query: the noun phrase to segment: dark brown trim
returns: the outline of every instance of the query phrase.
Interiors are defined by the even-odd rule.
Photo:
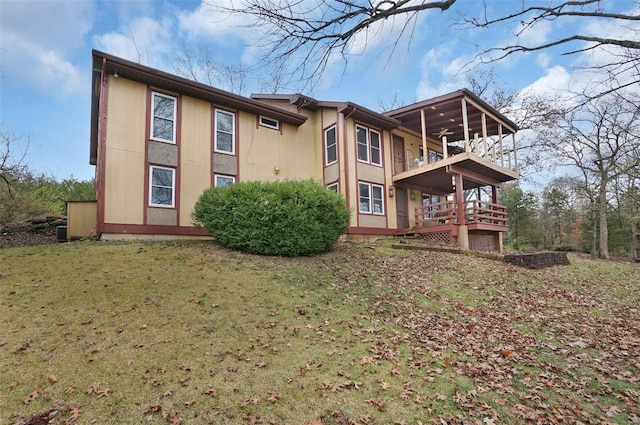
[[[144,157],[144,185],[143,192],[144,196],[143,207],[143,222],[146,226],[148,220],[147,215],[147,211],[150,204],[150,174],[150,165],[148,156],[149,150],[149,142],[151,135],[152,116],[153,114],[152,108],[153,96],[153,88],[147,85],[146,109],[145,114],[145,124]],[[176,132],[176,138],[177,136],[177,130]]]
[[[176,140],[175,140],[177,151],[177,163],[175,171],[175,182],[174,207],[176,210],[176,225],[180,226],[181,204],[181,176],[182,172],[181,155],[181,135],[182,125],[181,127],[182,119],[182,96],[180,95],[176,97]]]
[[[350,189],[349,171],[348,148],[347,121],[347,117],[343,113],[336,110],[337,116],[337,134],[342,133],[343,156],[344,176],[344,194],[345,196],[347,209],[351,210]],[[358,214],[356,214],[356,223],[358,223]],[[340,133],[340,126],[342,131]]]
[[[102,233],[126,234],[165,235],[203,236],[209,236],[206,229],[193,227],[179,226],[147,225],[123,224],[115,224],[109,223],[103,225]]]
[[[106,147],[107,123],[107,115],[109,83],[110,76],[105,72],[105,66],[104,62],[100,79],[100,92],[96,113],[98,114],[99,124],[96,130],[97,152],[96,188],[97,212],[96,234],[99,236],[101,234],[105,219],[105,191],[106,183],[105,179],[106,169]]]
[[[146,127],[145,131],[144,154],[144,164],[145,168],[144,175],[144,199],[143,222],[146,226],[148,220],[147,216],[149,207],[154,208],[150,203],[150,167],[155,166],[174,170],[174,195],[173,193],[174,205],[170,209],[176,210],[176,225],[179,225],[180,221],[181,165],[181,146],[182,96],[179,94],[171,94],[147,85],[147,91],[145,123]],[[152,112],[153,94],[154,92],[167,95],[175,98],[176,103],[175,130],[175,138],[174,143],[164,142],[151,139]],[[177,152],[176,167],[163,164],[150,163],[148,155],[149,151],[149,144],[151,141],[158,143],[165,143],[169,145],[175,145]]]

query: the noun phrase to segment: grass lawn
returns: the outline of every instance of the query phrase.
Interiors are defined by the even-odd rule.
[[[0,250],[0,424],[64,424],[380,424],[525,424],[529,423],[640,424],[640,265],[571,257],[571,265],[539,270],[527,270],[488,259],[449,253],[393,250],[387,244],[365,245],[340,244],[333,252],[311,258],[292,259],[254,256],[229,251],[208,243],[144,243],[82,242]]]

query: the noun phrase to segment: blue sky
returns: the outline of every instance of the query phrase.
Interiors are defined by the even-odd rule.
[[[0,120],[3,132],[21,136],[24,146],[28,140],[28,160],[32,170],[45,173],[59,179],[73,176],[78,179],[91,179],[95,169],[89,163],[91,48],[170,72],[175,72],[173,57],[181,50],[180,42],[206,45],[219,64],[255,66],[261,53],[254,43],[260,32],[242,26],[244,22],[236,17],[222,16],[200,1],[155,1],[151,0],[109,1],[72,0],[60,1],[0,0]],[[511,40],[518,30],[517,23],[486,30],[468,31],[450,26],[458,14],[478,5],[476,0],[461,0],[446,12],[430,11],[420,15],[411,44],[403,44],[390,58],[388,42],[395,29],[389,24],[373,32],[368,39],[368,48],[363,53],[356,42],[352,47],[354,53],[345,69],[340,61],[331,62],[321,82],[311,90],[302,93],[322,100],[351,101],[377,111],[396,98],[405,104],[453,91],[466,86],[461,67],[475,56],[478,42],[486,46]],[[519,91],[551,92],[564,89],[582,78],[579,71],[572,70],[573,66],[598,59],[591,56],[562,56],[560,49],[511,57],[492,66],[504,80],[504,84]],[[584,19],[544,24],[520,35],[520,41],[544,41],[555,35],[578,28],[585,33],[613,34],[622,30]],[[639,7],[634,0],[602,1],[617,10],[629,10]],[[269,76],[256,74],[242,94],[246,95],[260,91],[260,80]],[[506,9],[520,2],[513,0],[486,1],[490,7]]]

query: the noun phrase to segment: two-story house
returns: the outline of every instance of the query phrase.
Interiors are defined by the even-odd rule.
[[[505,208],[497,204],[497,190],[502,182],[517,179],[515,139],[516,125],[466,89],[381,114],[351,102],[321,101],[302,95],[254,95],[248,98],[93,50],[90,163],[96,166],[95,235],[103,239],[145,238],[207,237],[205,230],[192,225],[191,209],[205,188],[252,180],[313,179],[344,195],[353,216],[346,237],[354,239],[419,232],[432,241],[485,251],[499,251],[502,247],[502,234],[507,228]]]

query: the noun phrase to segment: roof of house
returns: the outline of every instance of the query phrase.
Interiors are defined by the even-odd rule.
[[[476,133],[482,134],[482,117],[484,113],[488,135],[497,135],[501,125],[503,135],[515,133],[518,129],[517,125],[489,105],[468,89],[463,89],[392,110],[383,114],[401,121],[403,127],[413,130],[417,133],[421,133],[422,119],[422,110],[424,114],[428,135],[432,137],[445,133],[449,140],[464,140],[464,129],[462,107],[462,100],[465,100],[468,126],[471,138]]]
[[[93,64],[91,115],[90,164],[97,164],[98,129],[100,90],[100,80],[103,73],[114,75],[169,91],[208,101],[214,104],[270,117],[292,125],[300,126],[307,120],[306,116],[242,96],[184,78],[95,50],[92,50]]]
[[[518,128],[514,123],[467,89],[460,90],[383,113],[379,113],[352,102],[342,102],[322,101],[300,94],[254,94],[249,98],[219,89],[95,50],[92,50],[93,66],[91,116],[90,164],[97,164],[99,105],[101,88],[100,83],[103,73],[114,75],[169,91],[186,95],[226,107],[269,117],[291,125],[300,126],[307,120],[306,116],[274,105],[266,101],[283,101],[295,106],[298,111],[304,109],[315,111],[321,108],[334,108],[345,116],[387,130],[403,127],[421,134],[423,114],[429,135],[437,138],[443,134],[447,134],[449,141],[464,140],[464,130],[462,104],[466,105],[469,132],[482,134],[483,116],[488,135],[506,134],[515,133]]]
[[[344,115],[378,127],[384,130],[391,130],[400,126],[401,122],[396,119],[374,111],[360,105],[350,102],[321,101],[308,96],[297,93],[298,94],[252,94],[250,98],[258,100],[266,100],[287,101],[290,105],[295,105],[298,110],[305,109],[315,111],[321,108],[334,108]]]

